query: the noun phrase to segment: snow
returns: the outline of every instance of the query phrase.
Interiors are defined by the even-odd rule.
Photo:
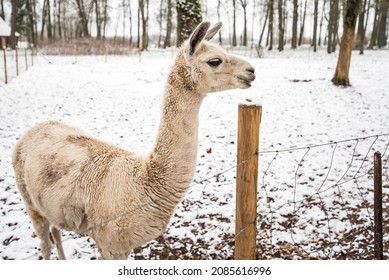
[[[254,103],[263,105],[260,137],[257,235],[258,257],[267,259],[336,258],[371,259],[373,248],[372,235],[372,161],[375,150],[383,154],[384,216],[388,215],[388,186],[389,102],[388,89],[389,51],[366,51],[364,56],[353,52],[350,77],[352,88],[339,88],[330,84],[337,58],[336,54],[327,55],[324,50],[314,53],[309,48],[296,51],[268,52],[263,59],[245,57],[255,66],[257,78],[250,89],[210,94],[205,100],[200,112],[200,141],[196,175],[182,203],[178,206],[164,235],[130,254],[131,259],[224,259],[233,258],[235,219],[235,193],[237,110],[240,103]],[[0,94],[0,259],[38,259],[40,255],[39,243],[16,187],[11,161],[11,152],[18,138],[35,123],[50,119],[77,126],[95,137],[139,154],[147,154],[153,146],[160,117],[163,87],[173,58],[172,52],[163,53],[157,50],[142,54],[141,62],[137,56],[109,56],[107,63],[103,56],[78,57],[76,64],[74,57],[36,57],[34,65],[17,77],[11,76],[8,85],[1,84]],[[93,241],[89,237],[63,231],[63,241],[66,257],[74,259],[94,259],[100,257]],[[385,235],[385,254],[387,258],[389,238]]]

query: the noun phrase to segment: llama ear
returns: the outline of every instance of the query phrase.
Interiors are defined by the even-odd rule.
[[[205,37],[210,26],[210,22],[201,22],[192,33],[185,47],[185,53],[187,58],[190,58],[194,53],[196,49],[200,43],[204,38]]]
[[[205,37],[203,38],[208,41],[212,39],[217,32],[219,31],[222,26],[222,22],[220,22],[216,23],[211,29],[209,29]]]

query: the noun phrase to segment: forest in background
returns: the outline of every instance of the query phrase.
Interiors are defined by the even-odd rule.
[[[147,49],[151,46],[163,48],[180,45],[198,23],[203,20],[222,20],[227,27],[219,37],[219,43],[235,46],[262,47],[270,50],[275,49],[281,51],[287,46],[293,49],[303,44],[311,44],[315,51],[318,46],[326,46],[328,53],[334,52],[339,44],[342,35],[341,28],[345,19],[347,0],[223,0],[117,0],[0,0],[0,16],[10,25],[12,30],[20,33],[19,41],[26,42],[31,46],[39,46],[84,39],[97,41],[114,40],[117,44],[140,49]],[[360,49],[367,48],[382,48],[387,45],[388,31],[388,14],[389,0],[362,0],[358,10],[355,47]],[[13,47],[15,42],[12,33],[7,45]]]

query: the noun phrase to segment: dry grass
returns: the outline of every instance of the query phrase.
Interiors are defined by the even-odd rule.
[[[53,42],[46,41],[42,42],[39,48],[41,53],[45,55],[111,55],[125,55],[137,53],[138,51],[135,44],[131,44],[128,40],[124,41],[121,39],[115,39],[111,38],[103,40],[90,37],[91,38],[83,38],[67,40],[57,40]]]

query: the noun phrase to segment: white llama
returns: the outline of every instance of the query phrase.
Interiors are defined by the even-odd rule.
[[[155,146],[147,157],[138,156],[93,138],[76,128],[53,121],[38,124],[26,133],[18,142],[13,153],[13,164],[16,176],[16,181],[37,235],[41,240],[41,251],[44,259],[50,259],[51,252],[50,231],[56,246],[59,259],[65,259],[61,238],[60,229],[89,235],[94,239],[103,259],[127,259],[133,249],[157,237],[163,233],[177,205],[181,200],[193,178],[195,172],[198,144],[198,117],[200,105],[207,93],[239,88],[247,89],[255,78],[254,69],[248,62],[228,54],[220,47],[212,43],[208,42],[222,26],[220,22],[210,29],[210,22],[202,22],[180,49],[167,79],[161,121]]]

